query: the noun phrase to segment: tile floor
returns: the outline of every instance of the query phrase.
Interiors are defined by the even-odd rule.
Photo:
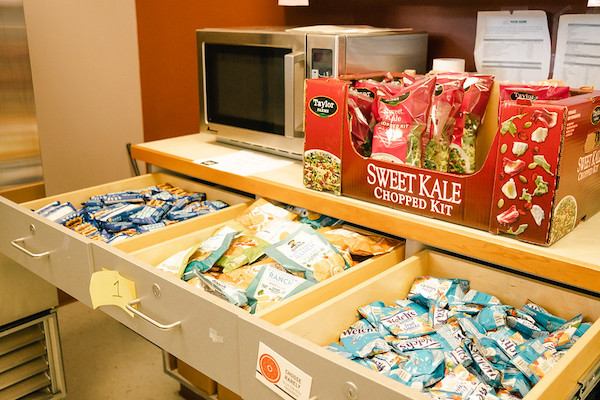
[[[77,301],[58,307],[59,326],[67,385],[67,400],[127,399],[144,400],[183,400],[178,394],[179,382],[163,373],[162,351],[153,344],[108,316],[100,310],[92,310]]]

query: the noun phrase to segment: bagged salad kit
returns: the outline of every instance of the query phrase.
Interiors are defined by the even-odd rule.
[[[581,221],[599,211],[600,181],[600,90],[586,93],[573,91],[564,86],[499,84],[489,75],[458,73],[418,76],[402,73],[380,73],[306,80],[304,186],[317,190],[325,190],[406,211],[496,233],[505,233],[523,241],[548,246],[572,230]]]

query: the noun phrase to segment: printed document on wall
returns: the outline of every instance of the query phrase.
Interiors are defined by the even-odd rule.
[[[561,15],[559,22],[553,78],[564,80],[570,87],[593,86],[600,90],[600,14],[595,14]]]
[[[527,82],[547,79],[550,71],[551,45],[546,12],[537,10],[517,11],[478,12],[476,40],[474,54],[476,68],[478,73],[493,74],[497,81]]]

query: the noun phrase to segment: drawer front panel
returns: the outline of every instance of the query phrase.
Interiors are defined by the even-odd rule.
[[[88,292],[91,267],[90,240],[56,223],[38,215],[18,205],[0,197],[0,251],[10,258],[44,279],[87,305],[91,305],[90,297]]]
[[[168,326],[161,328],[141,316],[130,317],[124,310],[115,306],[101,306],[100,309],[152,342],[216,381],[235,391],[239,391],[238,317],[243,311],[207,293],[156,269],[149,265],[127,254],[101,243],[92,243],[92,250],[95,270],[99,272],[103,268],[118,271],[123,277],[134,282],[138,299],[137,310],[157,323]]]
[[[275,399],[280,397],[274,395],[272,390],[256,378],[259,343],[262,342],[279,355],[312,378],[311,392],[309,398],[316,400],[343,399],[414,400],[432,400],[429,396],[412,390],[398,382],[369,370],[362,366],[332,353],[327,350],[283,330],[268,323],[246,315],[240,322],[240,353],[241,395],[244,400],[261,400],[269,398]]]

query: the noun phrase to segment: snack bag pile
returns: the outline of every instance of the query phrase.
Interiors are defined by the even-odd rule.
[[[123,191],[94,196],[82,203],[82,207],[78,209],[69,202],[62,203],[57,201],[40,208],[34,212],[65,226],[91,239],[111,243],[116,243],[136,235],[156,230],[171,224],[215,211],[230,206],[226,203],[219,200],[212,201],[206,200],[206,193],[192,193],[166,183],[137,190]]]
[[[339,341],[328,345],[328,349],[411,387],[427,393],[437,399],[519,399],[525,396],[534,385],[539,382],[565,353],[586,331],[592,324],[582,322],[581,314],[569,320],[555,316],[529,299],[520,310],[502,303],[494,296],[471,289],[467,280],[423,276],[415,279],[406,299],[395,301],[391,306],[379,301],[358,308],[360,319],[341,333]]]
[[[348,103],[352,141],[359,154],[376,159],[446,172],[461,173],[475,173],[475,140],[488,100],[493,81],[493,76],[462,73],[444,73],[421,76],[406,74],[393,75],[388,73],[381,82],[370,78],[355,81],[349,90]]]
[[[262,310],[315,284],[323,281],[351,267],[364,258],[390,251],[398,245],[399,241],[374,235],[366,236],[339,225],[341,221],[292,206],[281,207],[260,198],[234,220],[219,228],[210,236],[199,243],[171,256],[159,264],[157,268],[170,273],[196,286],[215,294],[237,306],[243,307],[252,313]]]

